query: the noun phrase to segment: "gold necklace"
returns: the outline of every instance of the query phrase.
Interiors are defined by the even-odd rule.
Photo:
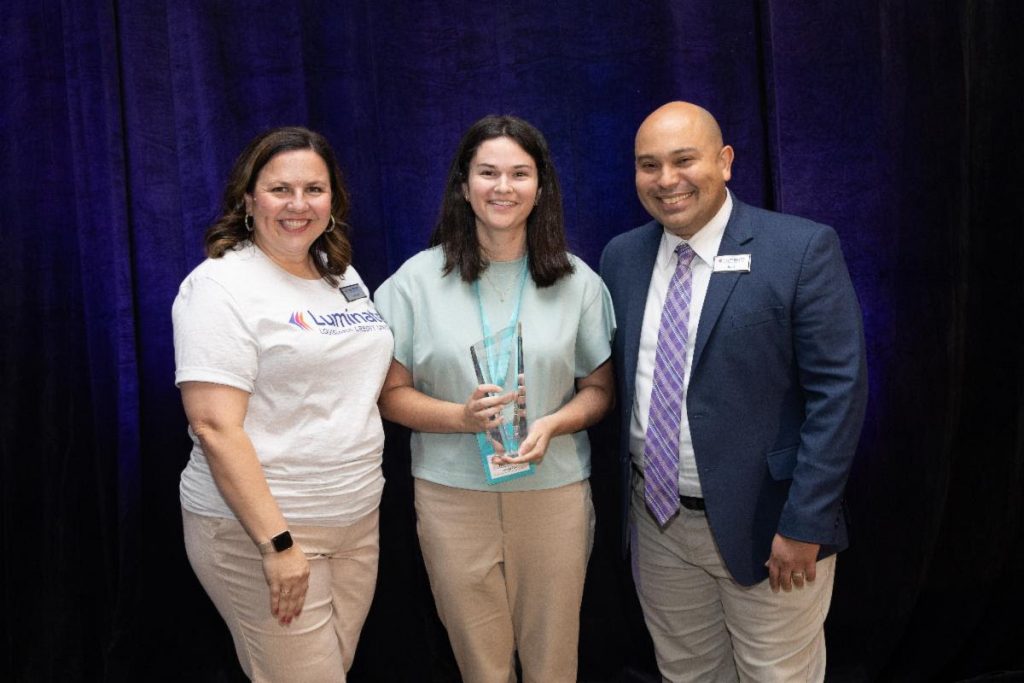
[[[483,276],[498,295],[500,302],[504,304],[506,298],[517,279],[516,277],[511,278],[504,287],[499,287],[490,276],[488,270],[483,270]]]

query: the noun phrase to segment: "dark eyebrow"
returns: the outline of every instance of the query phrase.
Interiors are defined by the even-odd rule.
[[[676,149],[669,152],[667,156],[674,156],[687,153],[699,153],[699,147],[685,147]],[[649,154],[643,154],[636,156],[636,160],[653,159],[657,155]]]
[[[263,182],[268,186],[290,186],[294,185],[290,181],[277,179],[269,179]],[[307,186],[312,185],[330,185],[330,180],[311,180],[300,183]]]
[[[530,164],[520,164],[512,167],[515,169],[532,169],[535,167]],[[485,166],[491,168],[498,168],[495,164],[484,162],[477,162],[476,166]]]

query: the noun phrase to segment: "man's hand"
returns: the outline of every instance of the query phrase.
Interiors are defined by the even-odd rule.
[[[793,588],[802,589],[806,582],[813,582],[815,578],[817,556],[820,549],[820,544],[804,542],[792,539],[776,534],[773,540],[771,554],[765,565],[768,569],[770,586],[773,592],[778,592],[780,588],[789,593]]]

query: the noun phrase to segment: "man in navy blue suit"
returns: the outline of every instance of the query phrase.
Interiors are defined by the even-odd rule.
[[[656,110],[639,126],[634,147],[637,194],[654,221],[612,239],[602,255],[601,273],[611,292],[619,325],[613,348],[619,394],[620,462],[635,581],[663,678],[670,681],[821,681],[825,672],[824,620],[831,600],[836,552],[847,546],[843,493],[863,421],[868,390],[861,314],[835,232],[825,225],[744,205],[726,189],[734,154],[711,114],[696,105],[675,101]]]

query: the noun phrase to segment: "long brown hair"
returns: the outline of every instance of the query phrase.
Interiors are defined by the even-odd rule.
[[[477,121],[464,134],[450,167],[438,220],[430,239],[430,246],[442,245],[445,257],[444,274],[448,274],[457,268],[463,281],[472,282],[478,279],[489,263],[481,252],[476,230],[476,218],[471,206],[464,196],[462,187],[468,181],[469,165],[480,145],[490,139],[506,137],[514,141],[531,156],[538,169],[539,201],[527,218],[526,235],[528,261],[531,275],[538,288],[550,286],[575,270],[568,257],[559,185],[547,143],[538,129],[519,117],[490,115]]]
[[[253,192],[257,178],[265,165],[279,153],[309,148],[322,158],[329,172],[331,192],[331,213],[335,222],[335,228],[320,235],[308,249],[317,273],[333,286],[351,263],[351,249],[345,221],[349,207],[349,198],[335,154],[326,139],[318,133],[302,127],[280,127],[268,131],[258,136],[249,143],[236,160],[229,175],[223,198],[220,217],[208,228],[204,237],[205,254],[210,258],[220,258],[227,251],[252,238],[252,234],[246,227],[245,195]]]

